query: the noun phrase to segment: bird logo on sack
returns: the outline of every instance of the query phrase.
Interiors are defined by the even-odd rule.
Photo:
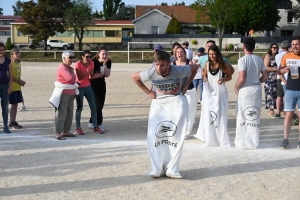
[[[158,138],[169,137],[173,137],[175,135],[177,128],[177,127],[173,122],[169,121],[162,121],[164,122],[160,122],[157,126],[156,130],[156,134],[155,134]]]
[[[254,106],[246,108],[243,112],[243,115],[244,119],[251,121],[253,121],[259,118],[260,111],[257,107]]]
[[[214,125],[212,124],[216,121],[217,117],[217,114],[215,112],[211,111],[210,112],[212,122],[211,120],[210,125]]]

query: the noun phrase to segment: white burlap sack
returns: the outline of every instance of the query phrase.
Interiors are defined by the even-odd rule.
[[[154,177],[159,177],[165,175],[165,174],[170,177],[182,177],[179,173],[179,163],[182,151],[184,139],[186,131],[187,125],[187,115],[188,105],[186,97],[183,95],[179,95],[177,96],[164,98],[152,100],[149,116],[147,140],[148,144],[148,150],[150,157],[152,167],[152,171],[148,174]]]
[[[187,99],[188,103],[188,114],[187,125],[187,129],[186,134],[187,136],[192,135],[192,131],[194,124],[197,111],[197,92],[195,88],[191,90],[187,90],[186,94],[185,95]]]
[[[256,86],[251,86],[243,88],[239,90],[238,98],[236,106],[236,113],[237,117],[236,126],[236,135],[234,143],[235,143],[236,147],[243,148],[251,149],[255,149],[259,146],[260,126],[260,117],[261,111],[262,95],[261,84]]]
[[[196,135],[194,136],[204,142],[205,142],[204,146],[213,146],[230,147],[231,145],[228,134],[227,129],[227,121],[228,101],[228,97],[227,90],[224,84],[220,85],[217,85],[216,89],[211,93],[208,86],[208,83],[204,83],[203,86],[202,106],[201,115],[199,126]]]

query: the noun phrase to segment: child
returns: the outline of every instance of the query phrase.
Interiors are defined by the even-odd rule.
[[[9,102],[11,105],[10,116],[10,120],[9,127],[14,127],[12,128],[18,129],[22,128],[16,121],[16,117],[17,113],[18,103],[22,102],[23,99],[21,90],[21,86],[23,86],[27,83],[25,81],[21,80],[21,72],[20,55],[19,50],[18,50],[14,48],[14,49],[11,50],[11,54],[12,74],[13,78],[12,87],[12,92],[9,97]]]
[[[24,101],[24,96],[22,99],[22,105],[19,109],[19,111],[26,111],[27,108],[26,107]]]

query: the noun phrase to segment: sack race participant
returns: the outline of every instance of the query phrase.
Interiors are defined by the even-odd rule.
[[[253,54],[253,51],[255,47],[255,40],[252,38],[245,38],[244,41],[244,48],[245,56],[244,56],[238,60],[239,77],[238,78],[235,87],[235,91],[238,96],[238,99],[236,105],[236,113],[237,117],[236,124],[236,135],[234,143],[235,143],[236,147],[249,149],[253,149],[257,148],[259,144],[260,128],[260,120],[262,97],[261,83],[265,82],[268,78],[268,73],[261,57]],[[262,75],[260,78],[260,73]]]
[[[197,111],[197,93],[196,88],[194,88],[192,89],[187,91],[185,95],[187,99],[188,103],[188,113],[187,126],[185,139],[191,138],[189,137],[193,135],[192,132],[192,131],[194,124]]]
[[[187,91],[185,95],[187,99],[188,103],[188,117],[186,134],[185,139],[188,139],[191,135],[196,115],[197,109],[197,92],[194,88],[193,81],[189,86]],[[185,49],[182,47],[178,47],[175,52],[175,54],[176,60],[171,63],[174,65],[181,66],[185,66],[193,63],[191,62],[188,58],[187,60],[187,55]],[[188,77],[184,77],[186,78],[181,79],[181,85],[185,85],[186,81]]]
[[[153,177],[160,177],[165,175],[171,178],[183,178],[179,172],[179,163],[182,151],[184,139],[186,131],[188,110],[188,105],[186,97],[184,96],[197,71],[197,65],[183,66],[176,66],[170,65],[170,55],[163,51],[159,51],[154,54],[155,64],[155,68],[151,68],[147,70],[133,74],[132,79],[152,100],[149,114],[147,140],[152,169],[152,171],[148,174]],[[142,81],[148,81],[151,80],[156,89],[156,93],[147,88]],[[180,79],[187,77],[189,76],[186,83],[181,90]]]
[[[202,99],[202,104],[201,117],[198,129],[195,137],[205,142],[205,146],[213,146],[230,147],[231,145],[228,134],[227,129],[227,122],[228,100],[228,94],[225,82],[229,81],[232,79],[230,67],[227,63],[223,61],[223,58],[219,49],[215,44],[209,47],[208,54],[209,58],[204,67],[203,72],[204,87]]]

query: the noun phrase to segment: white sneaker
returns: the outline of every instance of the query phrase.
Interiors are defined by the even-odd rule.
[[[180,173],[176,174],[172,174],[167,172],[166,175],[168,177],[174,179],[181,179],[182,177],[182,175]]]
[[[101,132],[105,132],[104,128],[103,127],[101,123],[98,127],[103,131]]]
[[[89,128],[93,129],[94,127],[92,123],[90,123],[86,126]]]
[[[19,111],[26,111],[26,107],[27,106],[23,105],[19,108]]]

